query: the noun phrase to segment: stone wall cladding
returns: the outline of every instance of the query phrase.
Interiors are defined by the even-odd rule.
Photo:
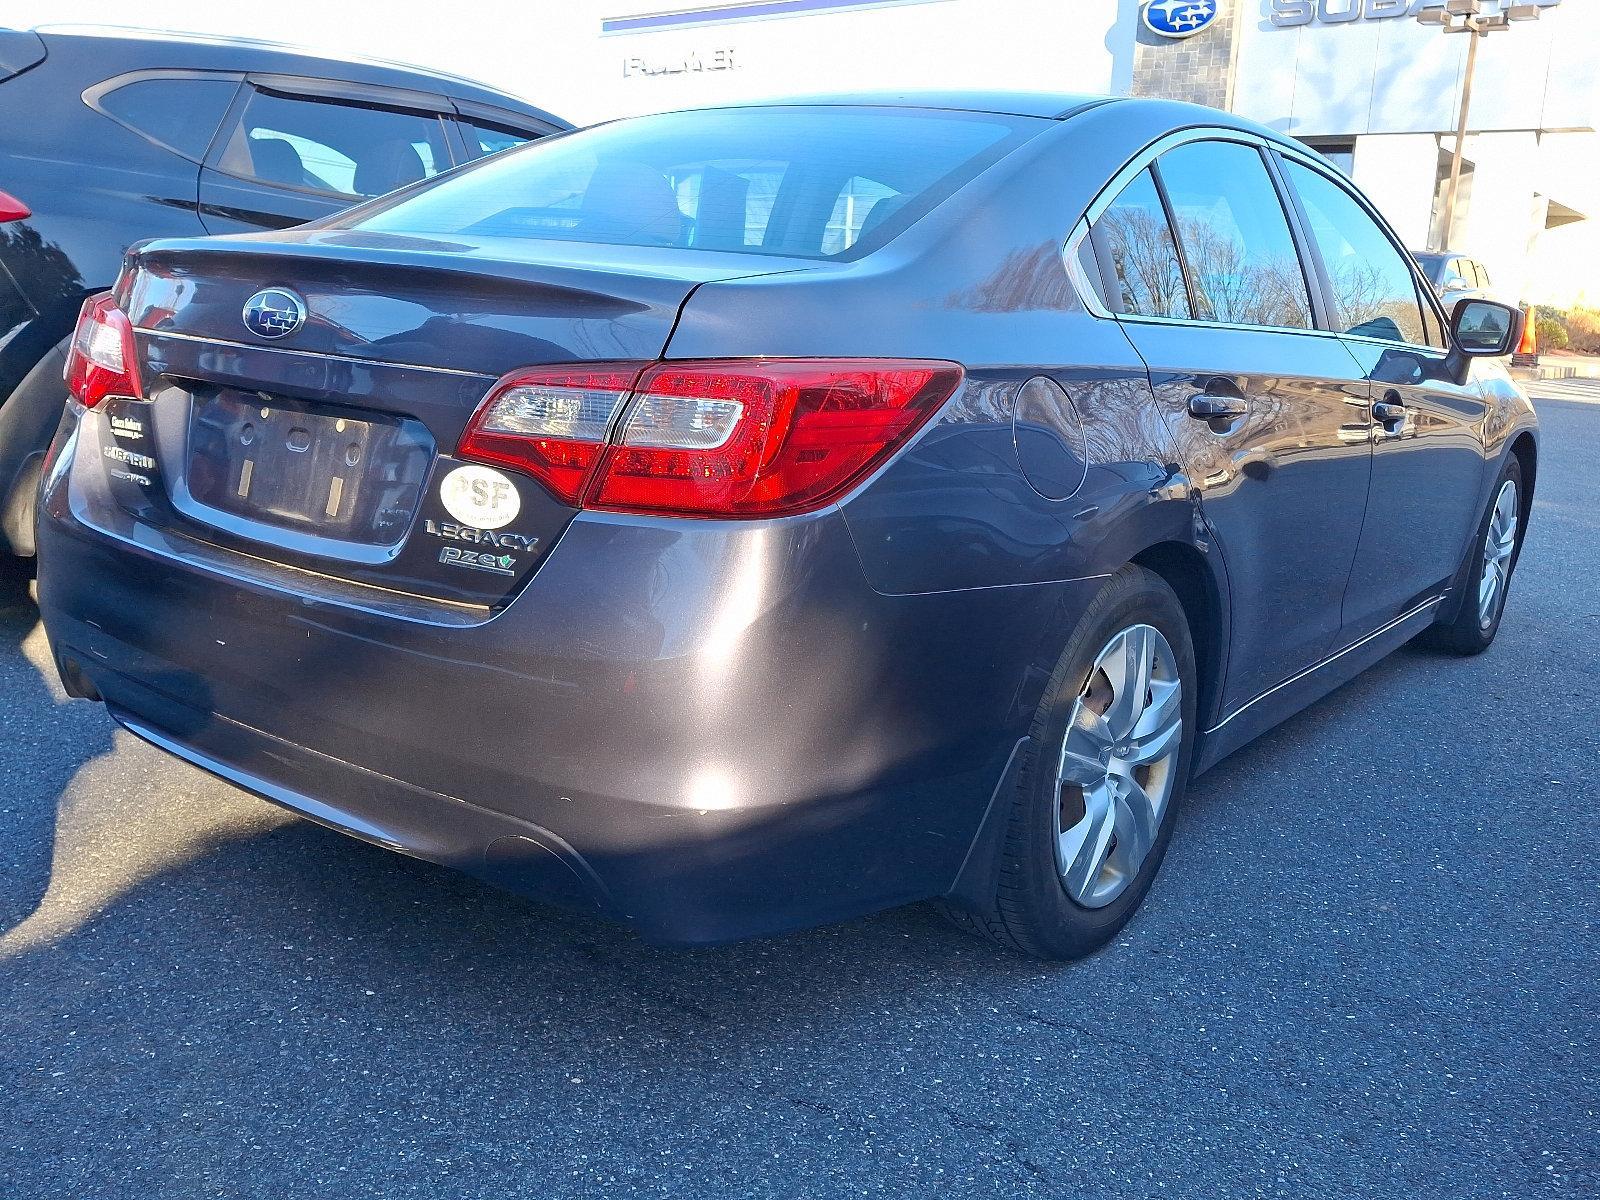
[[[1223,11],[1211,26],[1191,38],[1175,40],[1158,37],[1139,23],[1132,91],[1134,96],[1174,99],[1226,109],[1229,100],[1236,28],[1241,16],[1241,8],[1250,0],[1212,0],[1223,5]]]

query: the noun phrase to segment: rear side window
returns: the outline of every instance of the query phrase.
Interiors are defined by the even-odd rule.
[[[184,77],[158,77],[133,80],[101,95],[96,103],[102,111],[120,123],[197,163],[203,159],[212,137],[239,86],[237,80]]]
[[[1119,294],[1116,308],[1126,314],[1189,319],[1191,313],[1182,268],[1164,207],[1149,169],[1142,171],[1123,191],[1095,223],[1095,234],[1109,257]]]
[[[266,183],[354,197],[376,196],[428,178],[452,164],[445,146],[443,122],[436,116],[348,103],[293,98],[254,89],[223,147],[217,166],[228,173]]]
[[[1416,345],[1430,345],[1415,278],[1405,257],[1355,198],[1331,179],[1295,161],[1284,162],[1291,184],[1298,192],[1331,285],[1336,328],[1353,335]]]
[[[1204,141],[1179,146],[1158,159],[1157,169],[1169,200],[1189,275],[1197,319],[1227,324],[1299,329],[1312,327],[1309,291],[1283,206],[1258,150],[1238,142]]]
[[[636,246],[674,246],[813,258],[845,257],[882,243],[1043,125],[1042,121],[986,114],[882,108],[785,106],[666,114],[621,121],[533,143],[353,221],[352,227],[396,232],[558,240]]]

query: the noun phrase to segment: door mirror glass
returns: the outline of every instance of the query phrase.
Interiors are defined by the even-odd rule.
[[[1520,341],[1524,317],[1520,310],[1497,302],[1478,299],[1464,299],[1455,306],[1451,321],[1451,333],[1456,346],[1464,353],[1472,356],[1495,357],[1511,354]]]

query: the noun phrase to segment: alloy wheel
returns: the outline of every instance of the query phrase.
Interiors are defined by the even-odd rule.
[[[1479,593],[1479,626],[1486,631],[1493,626],[1500,613],[1507,591],[1512,558],[1516,547],[1519,524],[1518,494],[1515,480],[1508,479],[1503,484],[1496,499],[1483,549],[1483,567]]]
[[[1072,711],[1059,762],[1055,831],[1056,863],[1062,886],[1074,901],[1091,909],[1107,906],[1133,881],[1154,844],[1175,782],[1183,736],[1182,684],[1174,652],[1164,635],[1151,625],[1139,624],[1118,632],[1098,654]]]

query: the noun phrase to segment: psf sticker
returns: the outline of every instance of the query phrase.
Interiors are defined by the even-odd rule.
[[[462,524],[481,529],[495,529],[505,526],[516,518],[520,510],[520,497],[513,481],[500,472],[488,467],[476,465],[466,465],[455,468],[440,483],[440,499],[449,514]]]

